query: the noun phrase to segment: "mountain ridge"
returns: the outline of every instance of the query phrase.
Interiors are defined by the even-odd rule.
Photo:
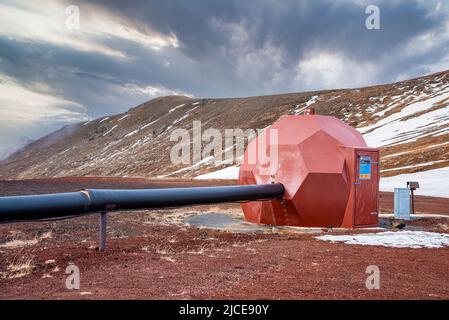
[[[203,161],[199,164],[182,165],[170,163],[170,149],[176,142],[170,141],[170,134],[176,129],[183,128],[192,134],[192,121],[201,121],[203,129],[216,128],[222,131],[227,128],[260,129],[267,127],[282,116],[288,114],[301,114],[306,107],[313,106],[318,114],[335,116],[361,131],[370,146],[381,147],[382,155],[381,173],[384,178],[429,170],[449,167],[449,70],[434,74],[400,82],[352,89],[341,89],[236,98],[196,98],[181,96],[158,97],[130,109],[126,112],[81,123],[62,128],[32,143],[0,163],[0,179],[16,179],[71,176],[117,176],[193,178],[237,166],[218,161]]]

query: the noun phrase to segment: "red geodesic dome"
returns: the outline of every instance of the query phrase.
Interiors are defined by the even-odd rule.
[[[378,155],[378,150],[368,148],[361,134],[356,130],[335,117],[315,115],[285,116],[264,131],[248,145],[239,174],[239,184],[251,184],[282,183],[286,189],[283,199],[279,199],[245,203],[241,204],[246,220],[254,222],[275,225],[284,225],[314,227],[338,227],[343,226],[354,227],[354,204],[355,194],[354,183],[357,179],[357,152],[374,152],[373,156]],[[260,154],[277,154],[275,159],[265,163],[260,160]],[[370,189],[378,189],[378,176],[373,177],[373,187],[364,187]],[[372,225],[378,222],[368,217],[365,224]],[[278,139],[272,139],[276,134]],[[257,161],[254,160],[257,153]]]

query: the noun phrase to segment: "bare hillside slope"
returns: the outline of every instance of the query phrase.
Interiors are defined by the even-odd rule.
[[[317,113],[336,116],[361,131],[370,146],[382,147],[382,177],[399,177],[403,174],[449,169],[449,71],[420,78],[391,84],[355,89],[348,89],[229,99],[198,99],[180,96],[170,96],[154,99],[120,114],[70,126],[57,131],[33,143],[0,163],[0,179],[16,179],[65,176],[133,176],[156,177],[197,177],[209,173],[212,179],[216,173],[232,178],[238,168],[219,161],[203,161],[190,166],[174,165],[170,162],[170,149],[176,143],[170,140],[170,135],[177,127],[192,130],[192,121],[201,121],[203,131],[209,128],[217,128],[223,132],[227,128],[266,128],[284,114],[299,114],[308,106],[314,106]],[[227,167],[227,171],[219,171]]]

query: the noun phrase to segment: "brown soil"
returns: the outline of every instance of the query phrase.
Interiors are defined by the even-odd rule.
[[[7,299],[189,299],[384,299],[449,299],[449,248],[433,249],[400,249],[332,243],[316,240],[316,235],[283,232],[247,233],[235,233],[190,227],[178,219],[187,213],[217,212],[239,214],[240,210],[237,203],[217,206],[208,206],[108,214],[108,245],[104,254],[97,251],[98,218],[94,215],[56,222],[0,224],[0,299]],[[0,195],[77,190],[86,187],[106,188],[147,187],[218,183],[203,181],[162,181],[78,178],[67,179],[0,182]],[[72,263],[80,267],[81,290],[67,290],[65,268]],[[364,286],[368,275],[364,272],[369,265],[378,265],[381,272],[381,289],[369,290]],[[416,221],[412,225],[426,225],[440,232],[448,232],[448,220],[442,218]],[[432,199],[426,197],[425,201],[432,207]],[[383,194],[383,203],[389,197]]]
[[[449,198],[445,198],[415,195],[415,213],[432,214],[436,214],[449,215]],[[390,192],[380,192],[380,207],[381,211],[392,212],[394,204],[394,194]]]

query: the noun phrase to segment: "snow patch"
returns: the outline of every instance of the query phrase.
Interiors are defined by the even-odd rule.
[[[390,177],[385,177],[380,179],[380,191],[386,191],[393,192],[395,187],[406,187],[406,181],[418,181],[421,187],[415,191],[415,194],[440,197],[449,197],[449,167],[444,168],[441,168],[406,174],[402,174]]]
[[[174,121],[172,124],[172,126],[175,125],[185,119],[189,116],[189,113],[186,113],[185,115],[175,120]]]
[[[216,171],[205,174],[200,175],[194,178],[195,179],[238,179],[239,173],[239,169],[241,169],[237,166],[231,166],[226,168]]]
[[[136,141],[133,145],[129,147],[129,149],[133,149],[134,148],[140,144],[141,144],[142,140],[143,139],[140,139]]]
[[[129,133],[124,136],[126,138],[131,136],[140,131],[140,128],[137,129]]]
[[[182,107],[185,106],[185,103],[177,106],[176,106],[169,110],[169,114],[170,113],[174,111],[177,110],[177,109]]]
[[[398,231],[394,232],[390,231],[377,233],[373,233],[349,235],[328,235],[318,236],[317,239],[322,240],[336,242],[343,242],[347,244],[369,245],[374,246],[381,246],[399,248],[440,248],[445,246],[449,246],[449,234],[436,233],[421,231],[407,231]]]
[[[189,167],[185,167],[168,174],[158,176],[158,178],[162,178],[171,176],[176,174],[179,173],[187,171],[191,171],[195,170],[195,169],[208,164],[213,163],[214,158],[213,156],[209,156],[195,163],[191,166]]]
[[[142,130],[148,127],[149,126],[150,126],[159,120],[161,118],[157,118],[157,119],[147,124],[146,124],[140,128]]]
[[[314,96],[306,102],[306,107],[308,107],[313,104],[316,103],[319,97],[319,96],[316,95]]]
[[[364,134],[364,137],[368,145],[375,147],[379,147],[395,143],[409,141],[413,141],[435,128],[449,123],[449,115],[447,105],[443,107],[430,112],[425,113],[415,117],[412,117],[404,121],[403,119],[419,112],[427,110],[439,103],[447,104],[447,100],[449,97],[449,92],[445,92],[437,96],[426,100],[411,103],[400,111],[389,116],[370,126],[359,128],[357,130]]]
[[[111,129],[104,133],[103,136],[105,136],[114,130],[118,125],[114,125]]]
[[[118,119],[117,122],[121,121],[128,117],[129,115],[130,114],[125,114],[125,115]]]

